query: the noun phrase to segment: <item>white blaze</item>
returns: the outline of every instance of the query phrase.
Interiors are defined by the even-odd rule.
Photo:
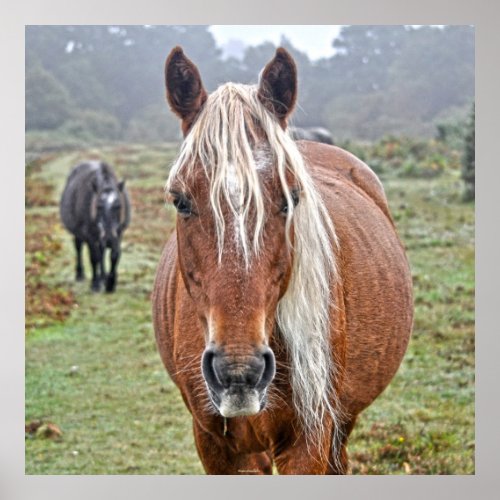
[[[117,199],[117,195],[114,191],[109,193],[106,199],[106,201],[108,205],[112,205],[112,203]]]

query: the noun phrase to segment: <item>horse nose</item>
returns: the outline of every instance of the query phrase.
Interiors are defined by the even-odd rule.
[[[250,356],[231,356],[216,348],[212,347],[205,350],[202,360],[202,371],[206,381],[211,388],[218,392],[226,389],[235,388],[253,389],[262,390],[266,388],[275,376],[275,358],[273,352],[267,347],[260,349]]]

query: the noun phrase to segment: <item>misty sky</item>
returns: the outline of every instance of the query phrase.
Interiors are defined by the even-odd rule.
[[[306,52],[311,59],[318,59],[322,57],[329,57],[333,55],[332,40],[340,33],[341,25],[232,25],[211,25],[210,30],[216,39],[219,46],[224,46],[230,39],[243,41],[246,45],[256,45],[266,41],[270,41],[277,45],[280,41],[282,35],[285,35],[291,42],[294,47],[301,51]]]

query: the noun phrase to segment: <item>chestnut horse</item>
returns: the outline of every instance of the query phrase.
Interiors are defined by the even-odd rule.
[[[290,55],[281,47],[264,69],[257,86],[226,83],[208,96],[195,66],[178,46],[169,55],[165,68],[167,99],[172,109],[180,118],[185,139],[167,182],[168,194],[177,210],[176,230],[167,243],[158,268],[153,295],[153,310],[156,338],[161,358],[192,416],[196,447],[207,474],[271,474],[274,467],[282,474],[340,474],[348,472],[346,444],[358,414],[384,390],[401,363],[411,332],[413,311],[411,276],[405,252],[395,230],[381,183],[365,164],[341,148],[307,141],[294,142],[285,128],[297,96],[296,66]]]

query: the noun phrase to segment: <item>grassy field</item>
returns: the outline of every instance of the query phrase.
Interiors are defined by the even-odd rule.
[[[168,377],[157,354],[151,320],[150,293],[159,256],[174,223],[174,213],[163,204],[163,187],[175,147],[112,146],[96,151],[44,155],[26,170],[26,458],[26,474],[203,474],[192,439],[191,420],[178,392]],[[382,173],[383,180],[401,236],[409,251],[415,289],[415,328],[407,355],[393,383],[360,418],[349,445],[352,474],[474,474],[474,206],[461,202],[459,172],[448,168],[443,173],[424,180]],[[116,294],[91,294],[88,282],[74,283],[74,253],[71,239],[59,222],[57,203],[69,168],[79,159],[102,157],[115,166],[119,176],[126,178],[133,205],[132,223],[125,234]],[[91,272],[85,259],[87,279]]]

